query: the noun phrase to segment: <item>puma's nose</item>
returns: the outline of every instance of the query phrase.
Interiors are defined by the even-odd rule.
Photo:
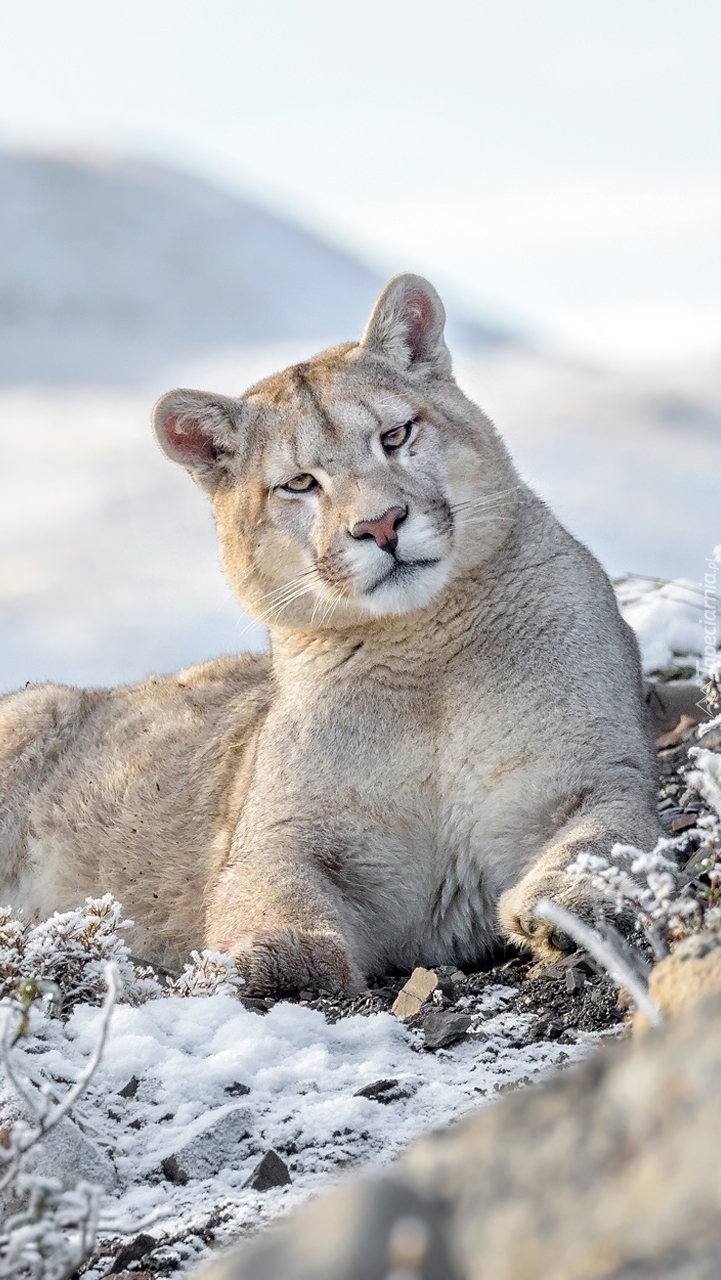
[[[397,525],[405,519],[408,513],[407,507],[392,507],[377,519],[357,522],[350,531],[353,537],[358,539],[372,537],[380,548],[392,554],[396,548],[398,540],[396,529]]]

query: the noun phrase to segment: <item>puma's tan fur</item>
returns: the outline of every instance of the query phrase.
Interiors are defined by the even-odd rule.
[[[360,986],[369,973],[421,963],[475,963],[502,933],[549,956],[556,941],[532,913],[541,894],[587,911],[589,888],[563,871],[579,850],[607,854],[616,841],[650,847],[657,838],[653,758],[635,639],[618,614],[611,586],[594,557],[570,536],[520,479],[490,421],[455,385],[443,337],[444,311],[434,288],[417,276],[400,276],[386,286],[360,343],[343,345],[263,381],[238,400],[191,391],[170,392],[155,409],[159,442],[211,495],[225,570],[243,605],[270,625],[272,658],[224,658],[132,689],[80,691],[48,685],[0,700],[0,849],[4,899],[39,914],[111,889],[136,921],[135,952],[171,963],[202,945],[232,952],[253,991]]]

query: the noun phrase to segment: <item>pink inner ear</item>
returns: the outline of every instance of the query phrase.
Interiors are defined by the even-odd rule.
[[[162,430],[169,447],[177,456],[189,462],[212,462],[217,461],[218,451],[210,433],[202,427],[199,421],[180,414],[166,416],[162,423]]]
[[[426,350],[426,340],[432,330],[435,318],[433,304],[426,294],[420,290],[413,289],[406,293],[403,302],[403,317],[407,326],[408,338],[412,352],[415,358],[421,358]]]

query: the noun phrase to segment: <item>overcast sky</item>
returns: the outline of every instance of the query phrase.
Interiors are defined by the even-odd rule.
[[[113,150],[172,162],[261,198],[389,269],[421,269],[477,311],[532,327],[576,351],[631,360],[703,358],[721,354],[721,6],[717,0],[569,0],[364,0],[363,5],[322,0],[0,0],[0,146]]]

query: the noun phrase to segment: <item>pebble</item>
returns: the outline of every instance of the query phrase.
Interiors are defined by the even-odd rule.
[[[418,1015],[425,1003],[430,1000],[434,992],[440,985],[438,976],[434,971],[417,966],[392,1005],[391,1011],[400,1022],[406,1022]]]
[[[464,1037],[471,1024],[471,1018],[468,1014],[431,1010],[423,1020],[424,1049],[432,1051],[450,1046]]]
[[[364,1086],[352,1096],[371,1099],[385,1105],[409,1096],[409,1091],[401,1087],[397,1078],[379,1079]]]
[[[129,1264],[141,1261],[157,1246],[158,1242],[156,1238],[142,1232],[129,1244],[122,1247],[116,1256],[114,1263],[109,1274],[115,1274],[125,1272]],[[132,1272],[137,1276],[138,1272]]]
[[[244,1184],[245,1188],[262,1192],[279,1187],[292,1184],[288,1167],[275,1150],[271,1149],[266,1152]]]
[[[187,1184],[189,1175],[179,1164],[176,1156],[172,1155],[163,1159],[161,1163],[162,1172],[167,1181],[179,1185],[183,1185]]]

